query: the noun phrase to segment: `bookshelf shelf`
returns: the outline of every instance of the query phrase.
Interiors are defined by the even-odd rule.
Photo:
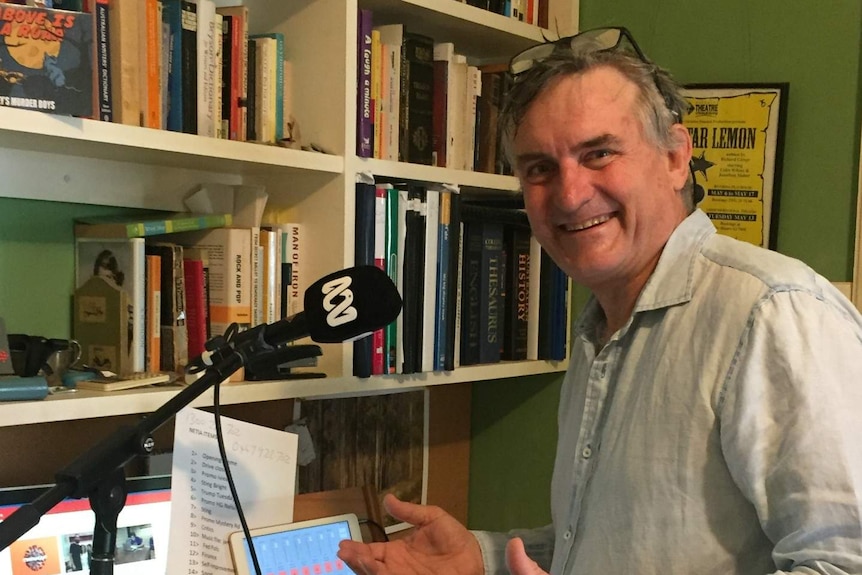
[[[251,143],[223,140],[173,132],[9,108],[0,107],[0,144],[3,148],[60,155],[67,157],[97,159],[157,166],[204,170],[242,174],[278,173],[287,174],[292,170],[336,174],[343,172],[345,159],[339,156]]]
[[[387,376],[364,379],[349,377],[279,381],[246,382],[223,384],[221,390],[221,404],[226,405],[296,398],[310,399],[320,397],[356,396],[389,393],[433,386],[557,372],[564,368],[562,362],[530,361],[463,367],[451,372],[424,373],[407,376]],[[41,401],[0,403],[0,428],[39,423],[57,422],[153,412],[183,389],[179,386],[168,386],[110,392],[79,390],[75,392],[52,395]],[[211,388],[192,402],[191,406],[204,407],[213,405],[213,392]]]
[[[455,184],[464,187],[509,191],[516,191],[520,188],[516,177],[471,171],[450,169],[424,165],[414,164],[369,158],[355,158],[356,162],[355,172],[369,172],[377,176],[451,184]]]

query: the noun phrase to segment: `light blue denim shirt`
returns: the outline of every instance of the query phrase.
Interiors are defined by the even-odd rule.
[[[713,224],[698,210],[674,231],[654,272],[639,297],[630,320],[601,348],[594,337],[605,316],[592,299],[576,323],[570,366],[560,393],[558,446],[552,484],[552,527],[509,534],[474,532],[482,548],[487,573],[505,573],[504,542],[513,534],[524,536],[529,554],[554,575],[685,574],[709,575],[787,573],[862,574],[862,316],[831,284],[799,261],[716,234]]]

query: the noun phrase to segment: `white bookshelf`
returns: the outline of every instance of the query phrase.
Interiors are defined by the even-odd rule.
[[[6,180],[0,196],[88,204],[174,210],[183,210],[183,196],[197,183],[264,184],[269,195],[268,203],[306,225],[307,282],[353,264],[354,183],[359,172],[481,189],[517,191],[517,181],[511,177],[355,157],[356,31],[357,9],[373,9],[376,23],[399,22],[438,41],[452,41],[474,63],[504,61],[515,52],[544,40],[541,29],[451,0],[248,0],[251,33],[281,31],[285,36],[285,56],[293,62],[293,103],[304,141],[319,145],[327,154],[224,140],[0,107],[0,167]],[[410,388],[556,372],[566,369],[566,362],[527,361],[465,367],[449,372],[359,379],[352,377],[352,344],[325,345],[317,370],[330,374],[331,378],[233,384],[222,387],[223,403],[244,403],[291,398],[385,393]],[[79,391],[50,397],[45,401],[0,403],[0,427],[151,412],[177,393],[176,387],[108,393]],[[577,0],[551,0],[551,20],[561,35],[571,34],[577,27]],[[199,397],[193,405],[212,405],[212,391]],[[236,0],[221,0],[219,4],[235,4]]]

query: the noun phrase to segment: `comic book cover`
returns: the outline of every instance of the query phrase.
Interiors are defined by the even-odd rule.
[[[93,103],[93,16],[88,13],[49,9],[24,5],[0,4],[0,105],[74,116],[90,117],[94,116]]]

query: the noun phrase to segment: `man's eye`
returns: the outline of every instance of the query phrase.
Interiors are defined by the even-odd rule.
[[[545,162],[538,162],[527,166],[524,172],[526,180],[533,182],[545,180],[551,176],[554,171],[554,167],[552,164]]]
[[[608,149],[598,149],[589,151],[582,159],[582,163],[587,167],[593,169],[598,169],[608,164],[614,156],[614,152]]]

